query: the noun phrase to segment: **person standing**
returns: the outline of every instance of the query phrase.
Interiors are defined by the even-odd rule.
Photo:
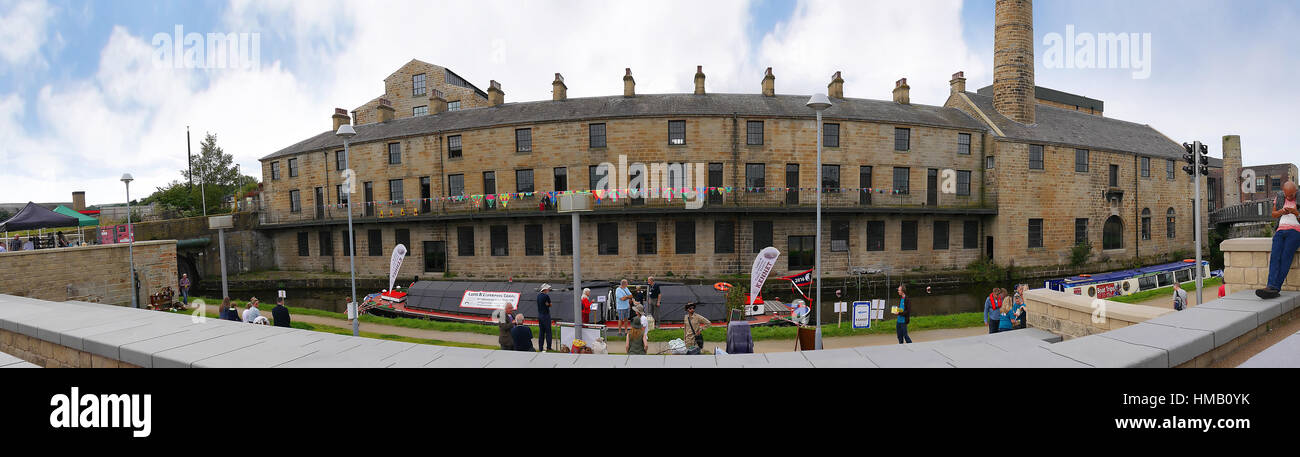
[[[704,338],[703,331],[709,327],[711,323],[709,320],[695,313],[696,306],[696,302],[689,302],[684,307],[685,312],[683,329],[684,331],[684,341],[688,349],[688,354],[700,354],[703,350]]]
[[[648,332],[646,332],[642,323],[643,311],[642,306],[633,306],[635,316],[631,321],[631,328],[625,341],[625,352],[630,355],[646,355],[647,339]]]
[[[1287,181],[1275,198],[1271,217],[1278,219],[1277,228],[1272,238],[1272,243],[1269,261],[1269,270],[1266,288],[1256,290],[1256,296],[1265,299],[1278,298],[1282,286],[1288,274],[1293,257],[1296,251],[1300,246],[1300,222],[1297,218],[1300,214],[1297,208],[1296,196],[1297,186],[1293,181]],[[1202,266],[1197,265],[1198,272]]]
[[[658,319],[659,318],[661,294],[660,286],[656,282],[654,276],[649,276],[647,282],[648,282],[647,301],[645,308],[646,313],[644,315],[652,316],[653,318]]]
[[[620,334],[625,334],[625,327],[627,323],[631,305],[638,303],[628,287],[628,279],[623,279],[615,292],[615,306],[618,317],[617,330]]]
[[[582,292],[582,297],[581,301],[582,305],[581,314],[583,324],[590,323],[591,302],[590,295],[591,292],[589,288],[584,288]]]
[[[499,344],[501,350],[514,350],[514,340],[513,336],[514,324],[514,317],[510,312],[508,304],[498,321],[499,333]],[[531,338],[531,334],[528,336]]]
[[[247,323],[251,323],[258,317],[260,317],[260,312],[258,308],[259,301],[255,296],[249,299],[248,308],[244,310],[242,317],[243,322]]]
[[[989,334],[998,333],[1000,316],[999,310],[1005,298],[1002,294],[1002,289],[998,288],[993,288],[984,305],[984,321],[989,330]]]
[[[1173,288],[1173,306],[1176,311],[1180,311],[1186,308],[1188,294],[1179,284],[1175,284]]]
[[[1000,315],[998,333],[1005,332],[1013,330],[1016,323],[1014,320],[1013,303],[1003,300],[1001,308],[999,310]],[[1015,301],[1019,299],[1019,295],[1017,292],[1012,301]]]
[[[69,247],[70,243],[66,238],[62,231],[58,231],[57,233],[56,246],[60,248]]]
[[[900,299],[896,321],[896,331],[899,344],[912,343],[907,328],[910,321],[911,310],[906,303],[906,285],[901,283],[897,289]]]
[[[183,273],[180,279],[179,283],[179,287],[182,294],[183,302],[186,305],[188,305],[188,295],[191,285],[191,281],[186,273]]]
[[[1014,300],[1012,304],[1011,314],[1013,321],[1012,329],[1022,329],[1027,328],[1027,309],[1024,300],[1024,296],[1022,292],[1017,292],[1014,297]],[[1017,288],[1020,290],[1025,290],[1023,289]]]
[[[290,314],[287,308],[284,304],[284,298],[278,298],[277,304],[272,311],[274,326],[281,327],[291,327],[291,321]]]
[[[551,317],[550,312],[552,303],[548,292],[552,290],[550,284],[543,284],[540,289],[539,293],[536,300],[538,311],[539,330],[538,333],[538,351],[541,352],[551,349]]]
[[[525,319],[523,314],[519,313],[514,316],[514,325],[511,330],[511,334],[513,341],[513,347],[515,351],[533,352],[531,340],[532,336],[531,331],[529,327],[525,325]]]

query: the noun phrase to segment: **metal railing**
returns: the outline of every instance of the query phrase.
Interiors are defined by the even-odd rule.
[[[1255,201],[1226,207],[1209,213],[1209,220],[1211,224],[1218,224],[1244,222],[1254,222],[1271,221],[1272,200],[1266,200],[1264,201]]]

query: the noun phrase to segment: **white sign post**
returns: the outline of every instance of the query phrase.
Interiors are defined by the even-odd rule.
[[[871,321],[874,302],[870,301],[855,301],[852,305],[852,324],[854,329],[867,329],[871,328]]]

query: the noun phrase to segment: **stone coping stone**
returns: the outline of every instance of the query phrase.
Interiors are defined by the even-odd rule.
[[[172,349],[181,347],[208,340],[238,333],[252,331],[251,326],[240,324],[240,327],[221,325],[214,325],[208,324],[191,324],[177,331],[172,331],[162,335],[141,340],[139,339],[119,346],[121,361],[143,367],[153,367],[156,359],[155,354]]]
[[[383,359],[378,362],[381,366],[395,368],[413,368],[422,367],[441,356],[441,351],[446,348],[442,347],[425,345],[418,345],[411,343],[405,343],[412,346]]]
[[[1027,290],[1025,297],[1031,313],[1044,311],[1036,308],[1038,303],[1047,303],[1051,305],[1089,314],[1093,312],[1092,303],[1095,299],[1084,296],[1059,292],[1044,288]],[[1108,317],[1127,322],[1142,322],[1169,313],[1176,312],[1172,309],[1146,305],[1132,304],[1106,300],[1106,312]]]
[[[1168,352],[1162,349],[1125,342],[1109,338],[1102,338],[1098,334],[1085,337],[1077,338],[1052,345],[1049,350],[1054,353],[1093,367],[1121,368],[1123,367],[1162,368],[1170,367]]]
[[[1300,332],[1286,338],[1252,357],[1238,366],[1237,368],[1300,368]]]
[[[1220,244],[1220,250],[1224,252],[1248,251],[1263,252],[1271,252],[1272,248],[1272,239],[1265,237],[1249,237],[1245,238],[1236,238],[1225,240]]]
[[[0,368],[41,368],[41,367],[17,357],[6,353],[0,352]]]
[[[491,361],[487,357],[491,351],[487,350],[455,347],[443,347],[438,352],[438,356],[423,366],[427,367],[450,368],[481,368],[487,365]],[[410,351],[419,351],[423,348],[414,348]]]
[[[778,368],[812,368],[815,366],[806,358],[806,354],[818,351],[797,351],[795,352],[782,352],[764,353],[768,363],[767,367]],[[724,358],[730,355],[720,355],[719,358]]]
[[[568,367],[581,368],[614,368],[624,366],[629,356],[625,355],[595,354],[578,354],[573,364]]]
[[[569,354],[551,353],[543,353],[529,352],[537,354],[526,366],[530,368],[557,368],[572,367],[577,357]]]
[[[530,351],[513,351],[497,350],[486,356],[489,360],[485,368],[526,368],[532,360],[537,357],[539,353]]]
[[[125,345],[162,337],[187,331],[192,328],[217,328],[215,327],[204,327],[191,323],[188,319],[181,321],[170,319],[147,320],[140,324],[82,337],[83,351],[109,358],[124,361],[125,354],[121,348]]]
[[[1209,331],[1214,333],[1214,347],[1219,347],[1240,336],[1256,328],[1262,323],[1259,319],[1258,312],[1246,310],[1234,310],[1216,309],[1209,307],[1207,302],[1206,306],[1194,306],[1181,311],[1169,314],[1147,321],[1148,323],[1188,329]]]
[[[671,368],[715,368],[719,366],[715,355],[699,354],[701,355],[676,355],[665,358],[666,367]]]
[[[977,354],[966,355],[952,361],[953,365],[960,368],[1090,368],[1091,366],[1058,354],[1054,353],[1045,347],[1033,347],[1011,352],[985,352]]]
[[[1214,309],[1251,311],[1258,313],[1258,319],[1261,325],[1295,309],[1300,301],[1300,292],[1288,291],[1282,291],[1280,296],[1267,300],[1257,297],[1252,289],[1231,294],[1198,306]]]
[[[664,355],[647,355],[629,355],[625,367],[630,368],[662,368],[666,366],[668,356]]]
[[[1145,322],[1091,336],[1093,337],[1113,339],[1122,342],[1150,347],[1162,350],[1167,353],[1169,366],[1178,366],[1212,350],[1216,347],[1213,333],[1206,330],[1190,329],[1175,327],[1149,322]]]
[[[108,321],[95,325],[66,331],[60,335],[59,344],[75,349],[90,352],[85,346],[85,337],[110,333],[133,328],[152,325],[155,321],[164,320],[166,316],[135,315],[127,319],[120,319]]]
[[[853,348],[840,348],[836,349],[826,349],[818,351],[805,351],[803,354],[805,358],[813,367],[820,368],[879,368],[872,361],[864,356]]]
[[[878,367],[887,368],[948,368],[953,366],[948,358],[928,347],[910,348],[913,344],[905,345],[877,346],[853,348]]]
[[[341,367],[370,368],[382,368],[393,364],[393,361],[388,359],[413,347],[397,342],[328,334],[332,337],[302,347],[314,351],[307,355],[276,366],[286,368],[318,368]]]
[[[190,362],[187,366],[197,368],[269,368],[279,366],[310,354],[314,351],[303,346],[289,346],[264,341],[259,343]]]

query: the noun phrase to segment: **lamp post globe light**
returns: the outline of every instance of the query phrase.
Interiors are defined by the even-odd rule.
[[[815,262],[814,268],[815,272],[815,286],[816,290],[815,301],[815,315],[816,325],[814,349],[819,350],[823,349],[820,312],[822,303],[821,294],[821,238],[822,234],[821,225],[821,205],[823,189],[822,178],[822,151],[823,139],[822,112],[833,105],[826,94],[814,93],[805,105],[816,111],[817,144],[816,175],[817,191],[816,195]]]
[[[349,173],[349,182],[342,186],[343,192],[347,199],[348,237],[348,254],[350,265],[351,300],[349,306],[349,313],[353,318],[353,336],[359,336],[359,306],[357,299],[355,280],[355,252],[352,217],[351,196],[354,177]],[[350,168],[349,140],[357,134],[351,124],[342,124],[335,134],[344,140],[344,166],[345,174]]]
[[[126,193],[127,223],[127,228],[129,239],[128,249],[129,253],[130,285],[132,293],[132,308],[139,308],[137,295],[138,291],[136,287],[136,273],[133,260],[133,247],[134,237],[131,218],[129,186],[133,179],[132,175],[128,173],[124,173],[120,180],[125,183]]]

